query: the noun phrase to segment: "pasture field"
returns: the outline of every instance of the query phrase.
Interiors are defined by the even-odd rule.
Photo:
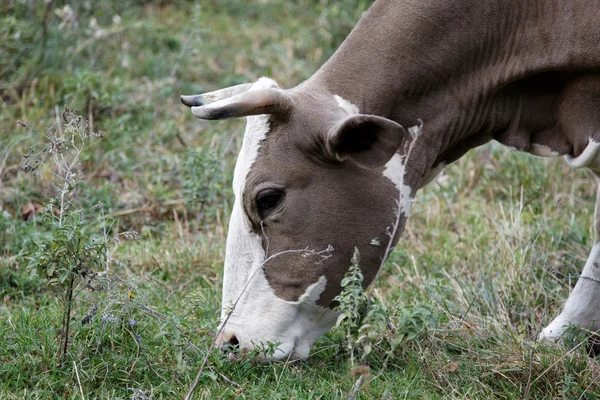
[[[447,399],[600,399],[600,363],[588,355],[588,341],[575,332],[558,346],[535,342],[536,334],[559,312],[591,249],[595,182],[590,172],[569,169],[562,159],[543,159],[513,152],[493,143],[472,151],[419,193],[405,234],[385,265],[375,290],[375,323],[360,328],[360,322],[336,328],[315,343],[308,361],[266,364],[209,350],[218,322],[226,230],[232,200],[231,182],[236,155],[241,145],[244,120],[206,122],[195,119],[179,101],[179,94],[197,93],[270,76],[288,89],[308,78],[336,49],[371,2],[360,0],[168,1],[164,0],[74,1],[0,1],[0,399],[103,398],[160,399],[185,398],[206,356],[207,362],[194,389],[194,398],[303,399]],[[90,122],[88,127],[63,114],[65,105]],[[86,139],[83,149],[76,133],[106,132]]]

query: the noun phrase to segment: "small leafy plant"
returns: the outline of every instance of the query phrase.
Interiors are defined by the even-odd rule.
[[[336,326],[345,332],[346,348],[349,352],[351,365],[355,365],[355,354],[360,358],[361,363],[364,363],[371,352],[379,337],[388,327],[388,319],[389,313],[383,304],[366,296],[362,285],[364,278],[359,266],[360,260],[359,250],[355,248],[350,267],[341,283],[342,291],[335,299],[339,304],[337,308],[341,313]]]
[[[37,271],[38,276],[42,277],[47,283],[58,295],[64,307],[59,343],[60,359],[63,363],[67,355],[72,306],[74,300],[77,294],[73,291],[82,282],[84,287],[90,288],[97,272],[105,266],[106,260],[107,243],[104,239],[93,238],[88,235],[82,222],[70,211],[61,221],[55,232],[50,235],[47,240],[39,244],[38,248],[31,256],[29,266]]]
[[[67,367],[71,347],[89,362],[97,357],[102,359],[107,351],[115,352],[116,343],[124,351],[120,355],[123,360],[131,360],[128,373],[132,373],[139,357],[143,357],[149,370],[164,380],[151,364],[151,359],[146,353],[151,341],[166,335],[174,342],[186,344],[177,349],[175,356],[178,368],[185,368],[184,349],[192,350],[192,356],[198,350],[185,336],[180,327],[179,319],[156,311],[149,303],[148,294],[150,290],[144,282],[134,277],[125,278],[112,270],[127,268],[126,264],[110,256],[124,240],[139,239],[138,233],[134,231],[114,232],[111,220],[105,213],[105,205],[100,202],[88,209],[82,206],[87,199],[83,188],[83,169],[80,158],[90,139],[104,137],[102,132],[94,133],[76,112],[65,107],[61,124],[55,124],[48,128],[44,136],[47,140],[37,152],[33,147],[24,157],[20,167],[26,171],[50,177],[55,193],[45,204],[39,220],[48,234],[37,243],[37,248],[29,254],[29,267],[55,294],[60,303],[62,317],[59,325],[57,363],[61,367]],[[161,332],[153,338],[144,335],[144,328],[151,324],[150,320],[157,320],[161,325]],[[79,329],[74,328],[73,321],[80,321]],[[30,127],[20,122],[21,127]]]
[[[337,310],[341,313],[337,321],[336,327],[340,328],[344,331],[346,342],[346,349],[349,351],[352,365],[354,364],[354,356],[358,342],[357,336],[364,313],[366,305],[362,283],[364,278],[359,266],[360,258],[359,252],[356,247],[351,261],[352,263],[341,283],[342,291],[335,299],[338,303]]]
[[[350,357],[350,364],[353,376],[360,375],[349,397],[354,399],[361,387],[371,379],[369,364],[377,364],[381,371],[385,371],[388,363],[400,348],[407,346],[426,332],[428,327],[436,325],[436,320],[428,306],[408,307],[401,307],[392,313],[381,300],[366,293],[363,287],[364,277],[360,268],[360,252],[355,248],[349,269],[341,283],[342,291],[335,299],[338,303],[337,309],[340,313],[336,326],[344,332],[345,348]]]
[[[198,222],[206,222],[210,219],[206,217],[214,214],[219,195],[222,191],[220,185],[223,177],[221,161],[214,150],[202,148],[187,150],[183,164],[182,173],[183,177],[182,184],[183,199],[186,209],[196,214]]]

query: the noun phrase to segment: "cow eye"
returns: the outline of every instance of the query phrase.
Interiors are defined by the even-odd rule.
[[[269,211],[274,209],[280,204],[284,197],[284,192],[280,190],[274,189],[266,189],[258,193],[256,200],[258,211],[262,217]]]

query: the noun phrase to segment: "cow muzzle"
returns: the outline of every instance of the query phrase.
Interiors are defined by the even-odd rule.
[[[215,340],[215,345],[220,348],[221,352],[228,355],[229,359],[236,360],[239,356],[244,357],[255,352],[255,359],[259,361],[268,362],[301,360],[309,357],[310,345],[302,346],[298,346],[296,341],[289,343],[272,343],[268,342],[266,343],[250,341],[250,343],[240,341],[236,335],[232,332],[223,330],[217,336]]]

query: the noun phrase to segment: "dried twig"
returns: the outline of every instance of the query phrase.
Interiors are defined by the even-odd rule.
[[[83,400],[85,400],[79,375],[76,363],[77,362],[73,361],[74,368],[76,373],[77,380],[79,385],[80,392],[82,399]]]
[[[143,355],[147,365],[149,368],[153,373],[164,381],[168,380],[164,377],[153,368],[146,355],[141,345],[140,341],[136,338],[134,334],[130,329],[126,329],[130,334],[136,343],[138,347],[138,353],[134,362],[134,363],[130,369],[129,373],[131,373],[136,363],[140,353]]]
[[[581,395],[578,399],[579,400],[583,399],[586,394],[587,394],[589,389],[594,383],[600,379],[600,375],[599,375],[595,377],[584,390]]]
[[[461,235],[459,225],[457,222],[456,214],[455,213],[446,194],[442,191],[440,191],[441,196],[451,216],[453,230],[457,235],[460,240]]]
[[[189,284],[193,279],[192,277],[191,279],[190,279],[181,285],[180,285],[179,289],[171,291],[167,297],[166,296],[166,300],[168,303],[170,296],[174,294],[181,291],[184,287],[185,286]]]
[[[131,367],[128,372],[130,374],[131,374],[139,358],[139,356],[141,352],[141,346],[139,342],[133,333],[130,329],[126,329],[126,330],[132,337],[136,343],[137,347],[137,352],[136,357]]]
[[[530,356],[529,368],[527,384],[526,385],[523,396],[523,400],[525,400],[528,398],[531,387],[532,381],[531,383],[533,371],[533,360],[536,348],[534,344],[531,349]]]
[[[364,375],[360,375],[360,376],[356,382],[354,383],[352,391],[350,394],[348,398],[349,400],[353,400],[357,398],[357,396],[361,389],[364,383]]]
[[[587,342],[587,339],[582,341],[563,355],[556,361],[542,372],[537,378],[532,381],[530,387],[534,384],[553,368],[554,366],[581,347],[583,344]]]
[[[21,136],[15,139],[10,143],[6,149],[6,152],[0,164],[0,192],[2,192],[2,187],[3,185],[2,180],[4,173],[6,173],[10,168],[11,167],[6,168],[6,163],[8,158],[11,153],[12,148],[22,140],[24,138]],[[0,210],[2,206],[2,199],[0,196]]]
[[[108,218],[113,218],[132,214],[139,213],[144,213],[156,211],[156,207],[163,206],[176,206],[181,205],[185,202],[182,200],[170,200],[163,202],[154,204],[135,208],[118,211],[110,214],[105,217]]]
[[[217,374],[224,380],[228,383],[238,388],[241,388],[241,386],[237,383],[233,381],[223,374],[217,370],[216,371],[213,367],[209,367],[209,369]]]

